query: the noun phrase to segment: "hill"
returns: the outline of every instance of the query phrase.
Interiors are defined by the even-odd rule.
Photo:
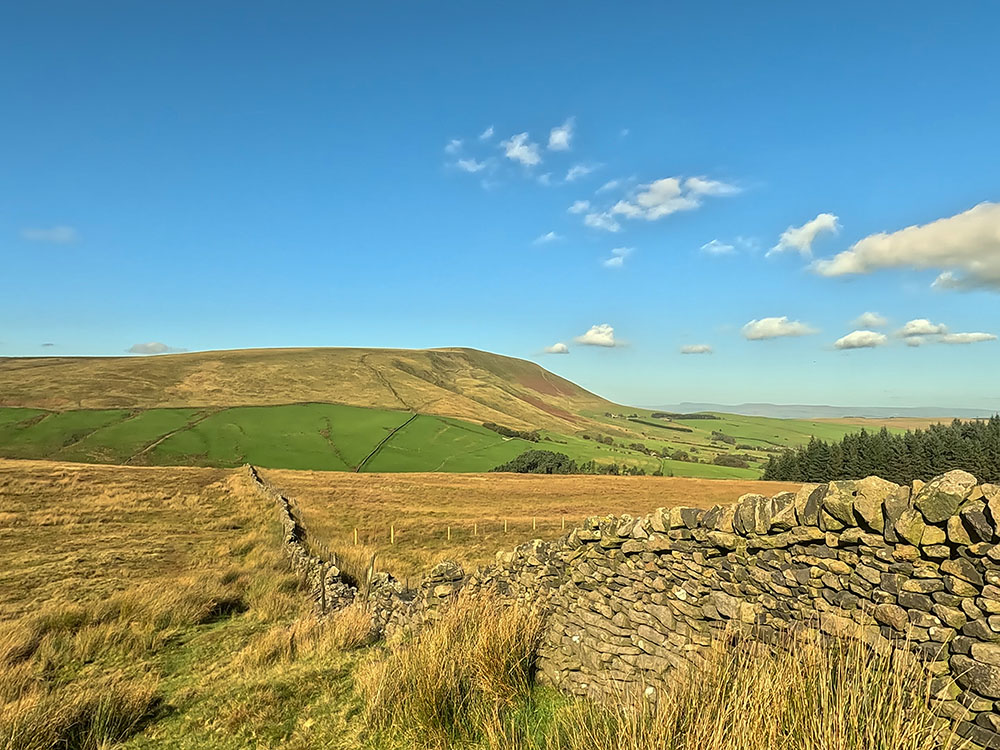
[[[347,348],[234,350],[164,355],[154,357],[0,358],[0,406],[34,407],[51,410],[254,406],[320,402],[452,417],[477,422],[493,422],[517,429],[577,430],[585,424],[584,411],[605,411],[615,405],[533,363],[523,360],[465,348],[416,350]]]
[[[0,359],[0,457],[146,465],[233,467],[248,462],[268,468],[380,472],[428,471],[485,472],[534,447],[566,454],[581,464],[593,461],[600,469],[707,478],[756,479],[773,452],[807,443],[812,436],[833,441],[859,429],[854,425],[716,414],[665,413],[616,405],[530,362],[470,349],[397,350],[331,348],[242,350],[178,354],[149,357]]]

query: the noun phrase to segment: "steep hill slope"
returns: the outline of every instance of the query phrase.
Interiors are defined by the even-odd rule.
[[[46,409],[256,406],[316,402],[410,411],[482,422],[489,421],[520,429],[578,430],[588,425],[583,413],[614,408],[613,404],[531,362],[471,349],[398,350],[394,349],[318,348],[237,350],[178,354],[149,357],[74,358],[0,358],[0,406],[38,407]]]

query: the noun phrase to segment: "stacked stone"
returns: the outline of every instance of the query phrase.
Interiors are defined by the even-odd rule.
[[[258,492],[277,506],[283,537],[282,545],[295,572],[305,580],[318,613],[323,614],[340,609],[355,600],[356,590],[344,582],[337,566],[310,554],[304,542],[305,532],[295,517],[289,500],[264,482],[254,467],[246,464],[245,469],[253,486]]]
[[[591,518],[554,553],[565,563],[565,580],[552,595],[549,633],[540,666],[547,679],[569,692],[585,695],[620,693],[623,683],[657,688],[672,670],[698,662],[698,650],[728,627],[747,627],[766,640],[795,627],[818,627],[828,632],[859,634],[876,649],[908,644],[927,660],[941,714],[957,723],[960,734],[985,747],[1000,747],[1000,544],[1000,487],[980,484],[968,473],[957,471],[905,488],[877,478],[805,486],[798,492],[773,496],[745,495],[734,505],[703,510],[684,508],[661,509],[647,518]]]
[[[978,483],[967,472],[956,471],[904,488],[876,477],[814,485],[768,497],[749,493],[730,506],[661,509],[646,517],[594,517],[555,543],[534,540],[498,557],[496,563],[467,577],[457,563],[439,563],[412,592],[382,573],[368,586],[368,600],[379,628],[391,633],[422,627],[463,589],[496,591],[504,597],[532,603],[547,615],[547,632],[538,657],[542,678],[570,693],[590,696],[617,695],[629,684],[654,693],[677,670],[699,663],[701,650],[722,633],[737,627],[769,641],[794,628],[810,627],[833,633],[858,634],[875,649],[910,647],[926,660],[941,714],[956,724],[960,734],[982,748],[1000,747],[1000,486]],[[278,504],[292,563],[312,582],[321,611],[333,611],[357,596],[328,564],[309,555],[288,500],[268,487],[249,469],[257,486]]]

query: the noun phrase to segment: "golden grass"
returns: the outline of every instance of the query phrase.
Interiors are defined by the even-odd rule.
[[[527,361],[469,349],[408,350],[390,349],[313,348],[237,350],[174,354],[152,358],[136,357],[72,358],[56,357],[0,359],[0,406],[32,406],[50,409],[267,405],[312,402],[336,403],[377,408],[410,410],[479,422],[491,421],[517,428],[577,429],[589,420],[574,416],[583,410],[607,411],[613,404]]]
[[[232,688],[307,656],[328,657],[367,642],[371,627],[367,613],[354,608],[321,623],[308,615],[310,605],[280,546],[281,532],[273,505],[254,491],[243,473],[196,469],[149,469],[0,461],[0,491],[11,512],[0,528],[5,581],[0,610],[0,746],[14,750],[50,748],[97,750],[151,727],[161,716],[160,703],[177,702],[161,713],[174,716],[182,705],[213,702]],[[186,655],[187,641],[232,631],[234,644],[207,663]],[[204,733],[218,711],[180,732]],[[218,682],[218,669],[237,670],[227,681]],[[170,689],[161,670],[171,663]],[[238,670],[232,655],[238,652],[244,657]]]
[[[366,704],[365,720],[376,736],[388,733],[413,746],[445,747],[482,739],[484,728],[501,722],[530,692],[534,675],[535,655],[542,633],[542,620],[522,607],[505,607],[487,595],[463,596],[445,610],[442,617],[412,641],[400,643],[383,656],[364,664],[358,671],[357,684]]]
[[[746,492],[770,494],[799,488],[795,483],[662,477],[616,477],[612,476],[424,473],[364,474],[275,470],[262,470],[260,476],[294,500],[311,540],[324,545],[348,562],[352,571],[363,570],[375,552],[378,567],[402,578],[420,575],[442,559],[454,559],[471,568],[494,560],[497,550],[507,550],[532,538],[555,539],[590,515],[619,514],[644,515],[658,507],[685,506],[703,507],[730,503]],[[358,528],[360,545],[354,546],[354,528]],[[396,542],[390,545],[390,527],[394,527]]]
[[[638,686],[620,689],[618,696],[603,702],[548,698],[532,685],[533,649],[539,638],[539,622],[529,612],[483,596],[461,599],[415,639],[397,645],[359,669],[358,685],[365,702],[364,720],[375,743],[390,737],[412,748],[476,747],[485,750],[893,750],[929,750],[962,746],[948,725],[934,715],[929,676],[914,656],[894,650],[876,654],[857,637],[824,638],[814,631],[788,637],[771,647],[748,635],[726,634],[703,651],[703,663],[687,672],[674,672],[674,679],[651,698]]]
[[[250,521],[231,491],[231,472],[216,469],[113,467],[50,462],[0,460],[0,559],[0,620],[28,612],[47,602],[75,602],[98,601],[127,588],[206,565],[220,556],[220,549],[241,535],[238,530]]]

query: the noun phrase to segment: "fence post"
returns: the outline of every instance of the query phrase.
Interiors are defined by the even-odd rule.
[[[504,534],[507,534],[508,530],[508,520],[504,518],[504,524],[503,526]]]
[[[473,533],[474,537],[479,535],[478,534],[478,523],[474,521],[474,526]]]
[[[450,543],[451,537],[451,530],[449,525],[447,528],[447,539]]]
[[[533,516],[532,523],[532,527],[533,531],[537,530],[537,518]]]
[[[565,515],[562,515],[561,520],[561,526],[562,530],[565,530],[566,526],[566,522]]]
[[[390,525],[390,544],[393,546],[395,542],[395,538],[394,525]]]
[[[355,526],[353,533],[354,539],[354,545],[357,546],[358,544],[358,530]]]

